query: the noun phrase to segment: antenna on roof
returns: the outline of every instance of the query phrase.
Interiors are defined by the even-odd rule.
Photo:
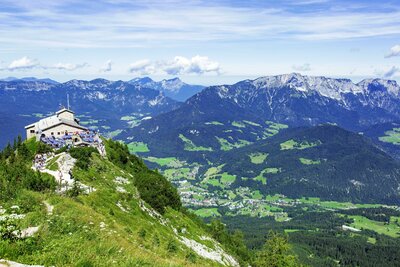
[[[67,109],[70,110],[69,98],[69,94],[67,94]]]

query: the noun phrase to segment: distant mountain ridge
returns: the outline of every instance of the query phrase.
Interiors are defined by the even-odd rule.
[[[161,91],[167,96],[178,101],[186,101],[190,97],[201,91],[206,86],[196,85],[192,85],[185,83],[178,78],[166,79],[157,82],[148,77],[144,77],[142,78],[136,78],[129,81],[129,83],[146,87]]]
[[[119,120],[124,116],[130,116],[134,113],[151,116],[177,108],[180,103],[164,95],[163,93],[153,89],[136,85],[121,81],[111,81],[103,79],[96,79],[91,81],[77,80],[73,80],[63,83],[59,83],[55,84],[47,81],[37,80],[23,80],[19,79],[10,81],[0,81],[0,111],[1,117],[0,122],[9,130],[1,133],[0,140],[1,146],[18,134],[24,135],[24,126],[37,120],[41,117],[55,112],[62,106],[67,104],[67,95],[69,95],[71,107],[77,114],[87,117],[87,123],[93,123],[102,122],[104,126],[110,131],[118,130],[127,127],[126,122]],[[32,117],[32,114],[37,114],[39,117]]]
[[[400,120],[400,86],[394,81],[375,79],[364,80],[356,84],[347,79],[336,79],[323,77],[303,76],[299,74],[294,73],[282,75],[262,77],[254,80],[245,80],[232,85],[211,86],[206,88],[186,101],[180,108],[153,118],[142,123],[140,127],[129,129],[125,136],[134,136],[142,138],[144,142],[151,142],[152,138],[164,138],[166,143],[176,144],[177,133],[188,131],[198,131],[194,138],[207,134],[208,130],[201,126],[206,123],[216,121],[225,125],[230,125],[236,121],[250,121],[263,126],[268,121],[285,124],[292,127],[303,126],[313,126],[326,123],[335,124],[346,129],[358,132],[378,124],[396,121]],[[221,136],[226,128],[220,127],[220,131],[212,130],[214,136]],[[243,138],[231,136],[236,143]],[[207,142],[199,145],[207,146]]]
[[[38,79],[40,78],[30,77],[17,78],[15,77],[9,77],[1,79],[0,80],[1,81],[9,82],[12,81],[22,81],[31,82],[35,81],[40,82],[44,82],[53,84],[57,84],[60,83],[56,81],[48,78]]]

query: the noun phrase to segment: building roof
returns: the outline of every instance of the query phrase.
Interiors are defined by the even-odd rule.
[[[59,117],[59,113],[60,114],[66,111],[69,112],[73,113],[73,112],[67,109],[62,109],[55,114],[57,115],[53,115],[49,117],[44,118],[35,123],[25,126],[25,130],[30,128],[35,127],[35,131],[39,132],[40,131],[44,131],[50,128],[63,124],[68,125],[72,127],[78,128],[83,130],[87,130],[87,128],[78,124],[77,121],[73,120],[69,120],[62,118]]]
[[[66,108],[64,108],[56,112],[56,115],[58,115],[64,112],[68,112],[74,114],[74,112]]]

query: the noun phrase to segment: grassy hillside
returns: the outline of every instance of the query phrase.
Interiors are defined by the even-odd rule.
[[[50,175],[38,173],[30,169],[32,155],[42,149],[37,143],[31,141],[27,144],[17,143],[14,149],[8,148],[0,154],[0,233],[2,237],[0,241],[0,258],[28,264],[35,264],[49,266],[207,266],[234,265],[238,263],[225,249],[208,234],[205,226],[193,219],[181,207],[175,190],[160,174],[149,170],[136,156],[125,156],[128,148],[111,141],[107,142],[108,158],[103,158],[97,153],[93,152],[88,156],[84,150],[70,151],[77,159],[72,172],[75,180],[92,188],[90,193],[83,192],[77,183],[65,193],[55,193],[60,187]],[[147,202],[142,200],[153,196],[151,191],[143,184],[146,179],[159,197]],[[23,233],[17,236],[10,233],[10,229]],[[54,161],[49,160],[50,165],[54,165]],[[158,178],[156,185],[153,178]]]

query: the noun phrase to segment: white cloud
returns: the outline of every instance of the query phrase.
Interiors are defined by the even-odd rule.
[[[304,72],[311,71],[311,67],[309,63],[306,63],[302,65],[293,65],[292,68],[293,70],[298,71],[302,71]]]
[[[391,47],[390,51],[386,56],[385,54],[385,58],[395,57],[396,56],[400,56],[400,45],[396,45],[392,47]]]
[[[57,63],[51,67],[47,67],[47,68],[54,69],[70,71],[73,71],[78,69],[83,68],[88,66],[88,63],[77,64],[67,63]]]
[[[37,60],[33,60],[26,56],[19,59],[12,61],[6,69],[11,70],[9,71],[20,70],[25,70],[34,68],[39,66],[39,62]]]
[[[155,74],[155,65],[151,61],[147,59],[143,59],[130,64],[129,68],[129,72],[134,73],[140,75],[146,75]]]
[[[131,64],[129,68],[129,72],[141,75],[162,74],[172,75],[195,74],[202,74],[209,73],[220,74],[220,65],[218,62],[210,60],[208,57],[197,55],[191,58],[187,58],[182,56],[175,56],[172,60],[156,61],[151,61],[147,59],[137,61]]]
[[[101,67],[100,72],[110,72],[112,69],[113,62],[111,60],[107,60],[109,61],[105,62],[105,64]]]
[[[4,0],[3,6],[15,7],[21,12],[0,12],[0,18],[3,24],[0,30],[2,38],[2,49],[21,47],[26,49],[26,42],[32,47],[74,47],[78,48],[107,47],[146,47],[150,45],[165,46],[186,42],[229,41],[242,40],[246,41],[280,39],[330,40],[380,36],[400,34],[400,10],[396,8],[378,9],[371,3],[369,12],[354,8],[350,2],[343,10],[340,4],[334,1],[318,0],[288,1],[286,5],[278,0],[276,4],[249,6],[244,5],[234,6],[223,2],[210,4],[205,1],[188,1],[176,3],[168,1],[151,1],[137,1],[109,0],[107,5],[101,1],[95,6],[86,1],[46,1]],[[326,9],[317,8],[312,12],[301,12],[290,4],[306,4],[304,8],[312,9],[316,3],[331,2]],[[93,12],[87,12],[89,6]],[[123,1],[122,7],[117,5]],[[165,12],[167,7],[169,12]]]
[[[399,68],[395,66],[391,67],[390,69],[383,73],[383,77],[388,79],[393,77],[400,73],[400,68]]]

